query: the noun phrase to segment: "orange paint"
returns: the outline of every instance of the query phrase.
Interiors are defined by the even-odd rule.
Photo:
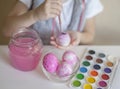
[[[90,74],[93,76],[97,76],[98,74],[98,72],[93,70],[92,72],[91,70]]]

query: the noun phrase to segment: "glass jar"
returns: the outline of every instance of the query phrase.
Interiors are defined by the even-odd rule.
[[[14,67],[19,70],[26,71],[30,71],[34,69],[35,69],[38,64],[41,57],[42,49],[43,45],[41,40],[39,36],[35,30],[24,28],[25,29],[21,29],[15,32],[12,36],[8,45],[9,49],[9,54],[11,62],[11,63],[13,66]]]

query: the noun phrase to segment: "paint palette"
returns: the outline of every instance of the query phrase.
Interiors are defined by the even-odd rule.
[[[87,49],[87,50],[84,55],[82,59],[81,60],[79,69],[75,75],[71,80],[69,84],[70,88],[71,87],[82,89],[109,89],[114,77],[114,73],[115,74],[118,63],[118,59],[105,53],[90,49]]]

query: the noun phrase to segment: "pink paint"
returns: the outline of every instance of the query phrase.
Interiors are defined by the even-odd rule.
[[[27,32],[22,32],[20,33],[18,34],[20,35],[17,34],[12,38],[9,44],[9,53],[11,62],[13,66],[17,69],[24,71],[29,71],[35,69],[39,62],[41,56],[42,44],[38,38],[37,39],[36,35],[32,35],[34,36],[30,35],[32,34],[34,33],[29,33],[30,37],[29,35],[28,37],[28,32],[26,33]],[[24,33],[24,37],[23,35]]]

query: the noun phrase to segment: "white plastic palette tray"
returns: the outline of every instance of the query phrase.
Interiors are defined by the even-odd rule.
[[[119,60],[116,58],[103,52],[101,52],[97,50],[91,49],[87,49],[85,52],[83,57],[80,62],[80,66],[79,69],[75,75],[71,80],[69,83],[69,86],[72,87],[80,89],[110,89],[112,81],[113,81],[115,73],[119,63]]]

